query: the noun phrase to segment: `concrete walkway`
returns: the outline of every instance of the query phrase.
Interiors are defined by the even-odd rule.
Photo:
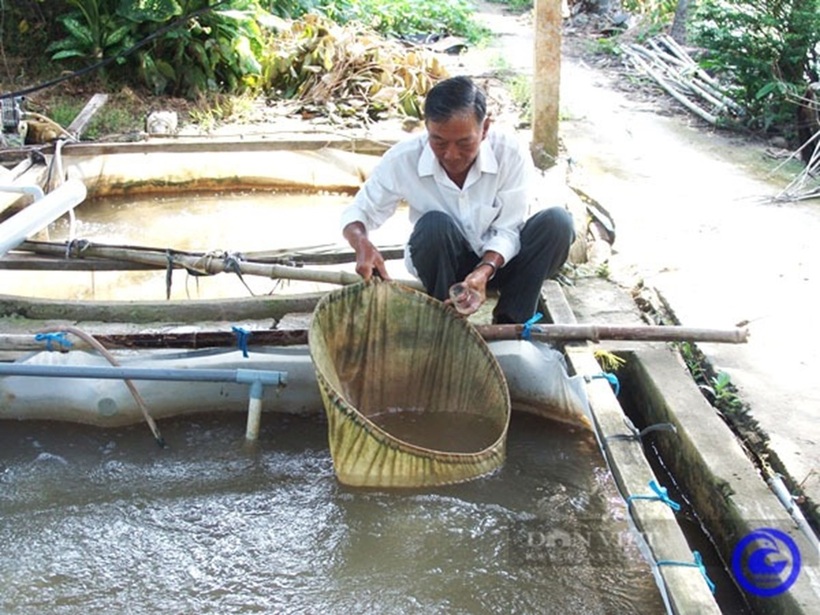
[[[820,328],[814,322],[820,285],[820,201],[775,204],[769,199],[783,189],[791,176],[771,173],[780,162],[764,155],[764,149],[702,127],[703,123],[685,115],[665,116],[656,101],[629,99],[606,74],[564,54],[562,66],[560,138],[572,165],[571,180],[610,212],[615,221],[617,234],[610,264],[612,279],[629,288],[641,281],[659,291],[682,325],[723,328],[749,321],[750,341],[744,345],[703,344],[699,347],[718,370],[727,373],[767,438],[772,458],[815,505],[820,504],[820,382],[814,370],[820,365]],[[532,31],[518,18],[495,15],[489,23],[500,36],[495,49],[483,50],[485,66],[493,66],[492,54],[502,54],[514,72],[532,75]]]

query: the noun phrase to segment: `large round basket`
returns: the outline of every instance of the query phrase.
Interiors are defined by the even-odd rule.
[[[496,359],[475,329],[439,302],[419,292],[391,282],[375,281],[349,286],[326,295],[315,308],[309,332],[309,346],[329,423],[329,445],[337,478],[346,485],[377,487],[426,487],[467,481],[495,470],[503,463],[511,409],[507,383]]]

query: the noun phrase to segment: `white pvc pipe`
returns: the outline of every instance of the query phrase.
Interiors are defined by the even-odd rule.
[[[37,185],[0,185],[0,192],[6,192],[28,194],[32,196],[35,201],[41,199],[45,196],[43,189]]]
[[[249,395],[249,400],[248,415],[246,427],[246,440],[250,441],[254,441],[258,439],[261,420],[262,398],[263,387],[261,379],[254,379],[251,383]]]
[[[85,199],[87,192],[85,184],[77,179],[69,179],[53,191],[32,203],[0,225],[0,257],[23,242],[28,236],[42,229],[76,206]]]
[[[782,504],[811,544],[815,551],[820,555],[820,542],[800,509],[797,505],[787,488],[781,476],[777,474],[772,474],[768,479],[768,483]]]

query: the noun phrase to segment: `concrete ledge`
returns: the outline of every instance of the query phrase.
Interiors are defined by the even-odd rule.
[[[651,493],[649,482],[657,480],[639,442],[632,440],[612,439],[612,437],[629,433],[623,411],[607,380],[595,378],[602,371],[593,354],[593,345],[588,343],[573,343],[566,346],[568,363],[573,371],[589,380],[587,390],[596,436],[622,497],[641,496]],[[658,561],[693,562],[694,557],[672,510],[660,501],[646,500],[635,500],[629,503],[631,516],[650,553],[653,567]],[[663,585],[662,589],[673,612],[684,614],[721,613],[717,603],[699,569],[691,566],[657,566],[657,575]],[[576,322],[560,288],[554,282],[547,282],[544,287],[544,299],[552,321],[561,324],[572,324]]]
[[[677,428],[677,437],[657,437],[652,440],[675,479],[691,496],[696,512],[708,531],[726,565],[730,569],[734,549],[746,535],[762,528],[773,528],[783,531],[795,541],[802,556],[802,569],[794,585],[787,591],[777,596],[762,598],[746,592],[746,597],[756,610],[762,613],[816,613],[820,598],[818,590],[818,554],[771,490],[742,448],[737,438],[702,395],[677,353],[667,348],[649,347],[628,354],[622,382],[626,382],[634,402],[633,407],[640,410],[646,424],[669,422]]]
[[[733,552],[740,540],[753,531],[765,527],[779,529],[794,539],[801,553],[803,570],[789,591],[776,597],[764,598],[743,592],[751,607],[762,613],[815,613],[820,599],[820,557],[769,487],[733,432],[703,396],[678,353],[664,343],[628,342],[607,342],[598,346],[626,358],[628,363],[618,373],[623,386],[619,398],[640,416],[641,424],[672,423],[678,434],[663,433],[652,436],[652,442],[676,482],[691,499],[692,504],[732,579],[731,566]],[[562,288],[549,282],[545,287],[550,313],[562,320],[574,319],[577,311],[586,322],[599,318],[621,322],[640,322],[635,306],[626,293],[614,293],[612,285],[592,284],[590,290],[574,289],[566,291],[571,300],[567,303]],[[567,348],[568,356],[575,357],[575,350]],[[589,364],[582,369],[596,369],[596,364]]]

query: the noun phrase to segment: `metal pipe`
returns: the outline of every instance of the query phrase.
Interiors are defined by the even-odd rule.
[[[0,225],[0,257],[23,242],[27,236],[40,230],[73,208],[85,199],[87,192],[85,184],[77,179],[69,179],[52,192],[35,201]]]
[[[0,376],[27,376],[141,380],[217,382],[255,383],[282,386],[287,385],[287,372],[262,370],[230,369],[183,369],[161,368],[139,368],[131,367],[36,365],[21,363],[0,363]]]

